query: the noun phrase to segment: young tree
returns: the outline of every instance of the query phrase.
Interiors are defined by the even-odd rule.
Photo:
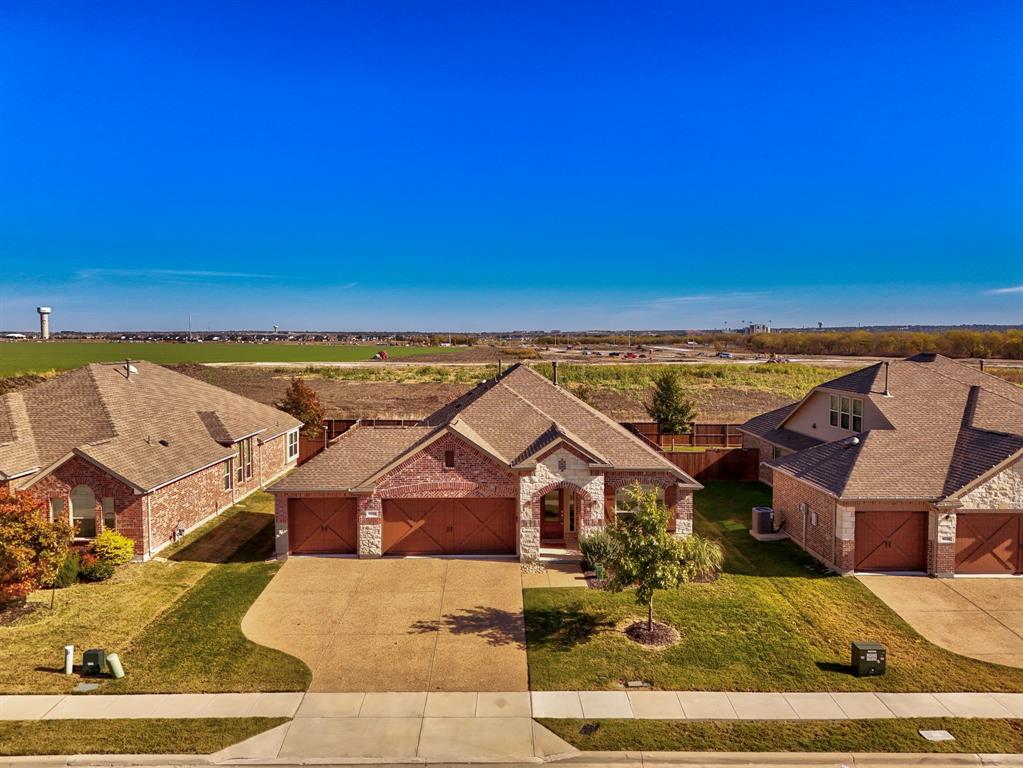
[[[696,547],[667,530],[671,512],[659,499],[653,490],[645,491],[637,483],[628,489],[636,505],[631,513],[620,515],[616,523],[608,529],[608,534],[613,543],[606,555],[606,567],[609,572],[608,589],[617,592],[634,587],[637,604],[647,608],[647,632],[653,632],[653,609],[655,590],[676,589],[686,582],[707,577],[720,566],[720,547],[714,542],[704,542],[705,547]],[[719,555],[707,557],[699,552],[717,548]],[[696,555],[696,559],[691,562],[690,555]]]
[[[43,500],[26,492],[0,496],[0,606],[23,600],[35,589],[53,585],[60,567],[67,555],[73,536],[73,529],[67,521],[61,520],[50,522],[47,517]]]
[[[305,426],[305,434],[309,437],[315,437],[320,434],[325,413],[324,407],[318,398],[315,391],[299,378],[292,378],[284,398],[277,407],[301,421]]]
[[[649,415],[658,425],[659,431],[666,434],[685,434],[690,432],[692,423],[696,417],[695,405],[686,396],[679,371],[669,368],[658,374],[654,380],[654,392],[652,402],[647,408]]]

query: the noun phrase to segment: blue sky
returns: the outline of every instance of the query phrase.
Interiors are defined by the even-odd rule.
[[[0,9],[0,328],[30,328],[37,303],[52,304],[55,328],[183,328],[190,313],[195,327],[376,329],[657,328],[716,327],[754,320],[782,326],[983,322],[1023,324],[1023,5],[1018,2],[521,2],[88,3],[5,0]]]

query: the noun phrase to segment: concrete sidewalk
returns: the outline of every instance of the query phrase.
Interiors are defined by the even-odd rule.
[[[541,692],[431,692],[188,694],[101,695],[0,695],[0,720],[155,718],[280,717],[349,719],[356,718],[579,718],[759,720],[772,719],[853,719],[935,717],[1023,718],[1023,693],[818,693],[802,692],[778,693],[636,691],[549,691]]]

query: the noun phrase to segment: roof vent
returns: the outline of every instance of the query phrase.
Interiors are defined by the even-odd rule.
[[[170,444],[168,440],[164,439],[160,439],[158,442],[161,446],[168,447],[169,447]]]
[[[861,441],[859,437],[855,436],[849,438],[848,443],[849,447],[855,447],[859,445]]]

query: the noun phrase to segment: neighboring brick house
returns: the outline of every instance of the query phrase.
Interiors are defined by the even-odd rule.
[[[0,489],[30,491],[48,500],[50,516],[69,519],[83,541],[110,527],[134,539],[137,558],[147,559],[183,532],[190,530],[297,464],[299,421],[280,411],[152,363],[90,364],[25,390],[0,396]]]
[[[303,553],[347,553],[368,557],[417,554],[516,554],[525,561],[537,560],[542,545],[573,547],[582,533],[603,527],[608,515],[628,513],[631,504],[626,488],[634,482],[655,489],[673,511],[671,527],[679,536],[692,531],[692,493],[701,486],[630,432],[528,367],[520,364],[479,386],[413,427],[353,427],[322,453],[267,489],[276,496],[278,556]]]
[[[811,391],[802,401],[754,418],[742,425],[744,445],[761,449],[763,478],[772,482],[776,525],[811,554],[839,571],[922,572],[939,576],[962,574],[1023,574],[1023,389],[971,367],[935,354],[921,354],[903,360],[877,364],[825,383]]]

